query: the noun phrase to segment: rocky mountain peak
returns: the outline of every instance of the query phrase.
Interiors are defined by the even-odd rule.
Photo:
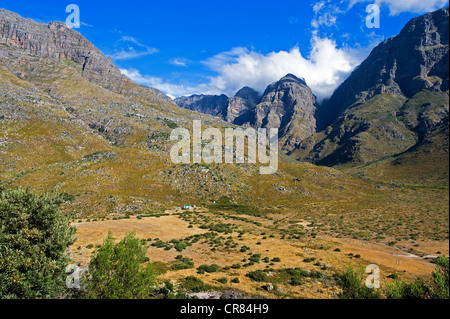
[[[4,44],[10,47],[21,49],[20,54],[25,53],[35,56],[47,58],[63,61],[66,60],[76,63],[82,70],[83,76],[96,84],[119,92],[125,79],[121,74],[119,70],[113,63],[111,59],[107,57],[90,42],[77,31],[67,27],[64,22],[39,23],[27,18],[23,18],[18,14],[2,9],[0,12],[0,44]],[[6,67],[12,67],[10,64]]]
[[[307,85],[305,80],[303,79],[305,78],[300,78],[292,74],[287,74],[287,75],[282,78],[281,78],[279,82],[284,82],[291,81],[300,82],[304,84],[305,85]]]
[[[311,90],[307,85],[305,81],[289,73],[279,81],[269,85],[264,94],[261,101],[256,110],[256,121],[255,126],[265,128],[278,128],[280,133],[283,150],[288,152],[292,151],[306,138],[316,132],[316,122],[315,115],[318,104],[315,97]]]
[[[449,85],[449,8],[444,8],[410,20],[398,35],[380,43],[365,60],[320,108],[321,132],[301,144],[297,151],[302,159],[311,161],[317,164],[331,166],[344,164],[349,166],[369,163],[383,158],[400,157],[415,149],[422,149],[421,154],[425,154],[428,141],[444,141],[448,135],[449,99],[448,95]],[[437,147],[436,159],[448,157],[448,149],[441,145]]]
[[[378,94],[390,93],[410,98],[422,90],[429,89],[440,91],[447,91],[449,87],[449,11],[447,7],[411,20],[403,29],[398,36],[386,40],[378,45],[369,56],[335,92],[322,109],[321,113],[325,126],[331,124],[346,108],[359,101],[364,102]]]
[[[247,86],[245,86],[245,87],[239,90],[235,95],[235,97],[239,97],[245,99],[250,99],[257,100],[259,97],[260,99],[260,94],[255,90],[254,89]]]

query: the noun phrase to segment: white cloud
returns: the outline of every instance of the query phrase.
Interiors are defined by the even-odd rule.
[[[314,12],[314,16],[311,22],[311,26],[315,29],[313,32],[314,36],[318,34],[318,29],[321,27],[331,28],[330,27],[336,26],[338,17],[341,14],[345,12],[340,7],[342,3],[330,0],[325,0],[315,3],[312,8]]]
[[[319,1],[321,2],[317,2],[313,7],[313,11],[317,14],[325,5],[325,1]]]
[[[339,48],[335,41],[331,40],[329,35],[319,34],[319,29],[324,29],[328,31],[331,27],[338,27],[337,18],[358,3],[375,3],[389,8],[391,16],[402,12],[421,13],[432,11],[448,4],[448,0],[343,0],[339,1],[321,0],[312,6],[315,15],[311,23],[313,38],[311,44],[312,49],[308,56],[304,56],[296,46],[289,51],[281,51],[264,54],[242,47],[236,47],[228,51],[220,53],[202,62],[206,66],[218,74],[209,78],[209,82],[196,85],[188,85],[169,83],[160,78],[141,74],[137,69],[121,69],[122,73],[137,83],[151,86],[160,90],[172,97],[194,94],[225,94],[231,96],[244,86],[250,86],[262,93],[269,84],[278,80],[287,74],[291,73],[305,80],[319,100],[329,97],[334,91],[367,56],[372,48],[384,38],[374,33],[365,34],[370,43],[367,47]],[[145,46],[134,38],[125,36],[120,40],[139,46],[139,51],[131,46],[112,55],[117,60],[134,58],[154,53],[159,50]],[[180,58],[174,58],[169,63],[179,66],[187,66],[187,60]],[[295,23],[295,17],[291,17],[290,22]],[[343,38],[351,36],[343,34]]]
[[[231,51],[222,53],[206,61],[205,64],[218,73],[219,75],[210,79],[209,88],[213,91],[221,91],[230,96],[244,86],[250,86],[262,93],[269,84],[278,80],[289,73],[305,79],[319,100],[330,96],[333,92],[347,77],[350,73],[365,57],[366,50],[338,49],[335,42],[329,39],[323,39],[315,37],[312,42],[312,49],[309,57],[305,59],[297,46],[288,51],[273,52],[266,55],[243,48],[235,48]]]
[[[186,59],[182,58],[174,58],[169,61],[169,63],[176,66],[187,67],[187,65],[188,61]]]
[[[149,47],[141,43],[133,37],[127,36],[122,36],[119,42],[124,43],[130,43],[126,48],[122,48],[118,51],[112,54],[111,57],[112,59],[117,61],[122,60],[128,60],[137,58],[157,53],[159,50],[155,48]],[[135,48],[133,45],[137,46],[139,48]]]
[[[144,75],[134,69],[121,69],[122,73],[137,83],[146,85],[156,88],[173,97],[195,94],[225,94],[232,97],[239,89],[245,86],[251,87],[263,93],[267,86],[290,73],[304,79],[320,101],[329,96],[367,56],[370,48],[339,49],[333,40],[314,37],[312,41],[312,49],[308,57],[304,57],[297,46],[288,51],[272,52],[268,54],[263,54],[241,47],[237,47],[225,52],[220,53],[206,60],[203,64],[218,74],[209,78],[209,82],[196,85],[186,85],[169,83],[160,78]]]
[[[126,36],[122,36],[121,40],[120,41],[124,42],[128,42],[132,43],[141,47],[147,47],[141,43],[136,39],[134,37]]]
[[[126,49],[121,49],[120,51],[113,54],[111,56],[112,59],[117,61],[120,60],[128,60],[137,58],[153,54],[158,52],[158,50],[154,48],[149,48],[144,51],[136,51],[134,48],[130,47]]]
[[[296,17],[292,16],[289,18],[289,23],[292,25],[294,25],[298,23],[299,21],[300,20]]]
[[[84,22],[80,22],[81,26],[86,27],[93,27],[93,25],[88,24]]]
[[[445,6],[449,4],[448,0],[374,0],[350,0],[350,7],[357,3],[363,3],[368,2],[375,3],[381,6],[386,5],[389,9],[391,15],[396,15],[403,12],[418,13],[425,13],[436,10]]]
[[[180,84],[174,84],[165,82],[162,78],[145,75],[142,75],[139,70],[133,69],[120,69],[121,73],[126,76],[133,81],[139,84],[146,85],[160,90],[166,94],[173,99],[180,96],[188,95],[193,94],[199,92],[204,92],[207,94],[215,94],[218,92],[214,92],[208,91],[207,85],[200,85],[196,87],[189,86],[185,86]]]

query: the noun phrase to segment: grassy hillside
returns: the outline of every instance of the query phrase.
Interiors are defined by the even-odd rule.
[[[319,165],[333,166],[352,174],[359,171],[359,176],[365,176],[379,182],[404,182],[426,184],[431,186],[442,185],[448,185],[448,132],[448,115],[449,109],[448,92],[436,92],[425,90],[420,92],[410,99],[400,95],[384,94],[376,95],[367,101],[360,101],[349,107],[335,123],[324,131],[314,135],[303,143],[303,147],[291,154],[293,157],[307,159]],[[387,168],[380,163],[390,163]]]

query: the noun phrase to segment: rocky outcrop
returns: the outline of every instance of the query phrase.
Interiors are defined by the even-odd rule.
[[[316,132],[316,121],[315,116],[317,105],[316,98],[304,80],[300,79],[290,73],[279,81],[272,84],[265,91],[260,104],[256,106],[256,117],[254,126],[264,128],[278,128],[282,146],[284,150],[289,152],[293,150],[306,138]]]
[[[430,140],[426,137],[439,129],[448,122],[449,110],[449,9],[445,8],[411,20],[399,35],[383,42],[375,48],[369,56],[336,91],[333,95],[320,109],[321,132],[312,136],[303,142],[295,152],[297,158],[310,161],[317,164],[331,166],[340,165],[353,166],[368,163],[407,152],[425,140]]]
[[[186,96],[175,99],[175,103],[180,107],[201,113],[208,114],[220,117],[225,119],[228,105],[228,97],[225,95],[192,95],[190,96]]]
[[[90,42],[78,32],[72,29],[68,28],[66,24],[61,22],[52,22],[49,24],[39,23],[29,19],[23,18],[17,14],[0,8],[0,44],[5,44],[8,46],[20,49],[22,52],[41,57],[46,57],[55,60],[66,60],[71,61],[80,66],[84,77],[103,87],[110,89],[119,90],[122,85],[124,78],[117,67],[113,63],[110,57],[107,57]]]
[[[389,93],[403,96],[410,98],[422,90],[447,91],[449,87],[449,9],[445,8],[411,20],[404,28],[398,36],[386,40],[376,47],[369,56],[336,91],[321,109],[321,119],[325,127],[332,123],[351,105],[358,102],[364,102],[376,95]]]
[[[246,125],[258,128],[278,128],[280,140],[284,151],[291,152],[307,137],[316,132],[316,124],[315,115],[317,107],[316,99],[311,90],[304,81],[290,74],[280,80],[268,86],[262,97],[253,88],[245,87],[238,91],[234,97],[228,98],[224,95],[196,95],[178,98],[174,101],[178,106],[202,113],[220,117],[228,122],[238,125]]]
[[[255,115],[256,106],[260,101],[260,94],[253,89],[248,87],[244,87],[236,93],[236,95],[228,100],[228,104],[226,120],[231,123],[238,125],[249,124],[253,124],[255,119],[256,113]]]
[[[244,87],[236,93],[234,97],[229,98],[225,95],[195,95],[180,97],[174,100],[178,106],[201,113],[217,116],[228,122],[238,125],[242,125],[247,124],[252,125],[255,121],[255,108],[260,100],[260,94],[252,88]]]

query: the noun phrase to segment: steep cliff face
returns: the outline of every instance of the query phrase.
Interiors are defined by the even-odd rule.
[[[174,127],[192,127],[192,121],[198,118],[198,113],[177,107],[159,91],[138,85],[124,78],[120,86],[110,88],[105,84],[87,76],[82,64],[49,52],[56,49],[43,38],[37,42],[38,32],[29,35],[33,42],[15,43],[9,26],[17,19],[22,20],[16,28],[21,30],[48,27],[3,11],[1,17],[0,38],[4,41],[0,45],[0,180],[12,186],[22,185],[36,187],[39,191],[58,190],[77,195],[75,201],[71,202],[68,213],[79,212],[84,216],[135,213],[157,208],[164,208],[190,203],[199,204],[227,196],[238,202],[261,207],[274,206],[274,200],[282,196],[284,203],[291,203],[297,207],[299,196],[316,201],[333,194],[337,200],[350,195],[364,187],[371,190],[366,184],[355,180],[349,183],[346,176],[331,174],[329,168],[318,168],[311,165],[287,162],[280,158],[279,173],[272,175],[260,175],[258,165],[207,165],[175,165],[170,158],[170,150],[175,143],[169,139]],[[222,130],[234,126],[213,116],[203,115],[204,120],[210,126]],[[315,187],[319,182],[328,185],[344,185],[349,187],[344,191]],[[297,183],[294,189],[292,181],[301,177],[303,181]],[[105,57],[98,57],[99,63],[109,60]],[[239,94],[241,98],[246,98],[245,90]],[[101,71],[91,71],[99,78]],[[72,46],[77,53],[77,42]],[[80,39],[83,44],[88,40]]]
[[[15,13],[0,8],[0,44],[6,44],[7,46],[19,49],[21,53],[26,53],[37,56],[49,58],[55,60],[65,60],[74,62],[81,67],[83,76],[101,86],[109,89],[120,90],[125,79],[110,58],[101,53],[98,49],[78,32],[67,27],[65,23],[59,22],[52,22],[49,24],[38,23],[30,19],[23,18]]]
[[[260,97],[259,93],[253,89],[248,87],[244,87],[236,93],[234,97],[229,98],[225,95],[195,95],[180,97],[174,101],[178,106],[201,113],[207,114],[219,117],[227,122],[239,125],[248,124],[252,125],[255,121],[255,106],[259,103]]]
[[[375,48],[369,56],[336,91],[330,99],[320,109],[320,122],[325,124],[320,132],[305,140],[294,153],[296,157],[322,165],[333,166],[338,165],[353,166],[368,163],[407,152],[424,141],[432,134],[448,123],[449,109],[448,95],[449,85],[449,9],[445,8],[411,20],[398,36],[388,39]]]
[[[56,22],[45,24],[21,17],[15,13],[0,9],[0,68],[3,76],[10,75],[14,78],[4,83],[0,89],[3,94],[0,111],[3,117],[18,122],[36,117],[39,121],[51,118],[45,105],[51,105],[56,113],[68,113],[84,123],[91,129],[100,133],[113,143],[120,144],[128,144],[146,129],[142,123],[144,118],[154,119],[158,116],[163,119],[162,111],[174,113],[179,109],[167,96],[156,90],[139,86],[121,74],[117,67],[91,43],[78,32],[67,27],[64,23]],[[27,92],[23,89],[9,83],[23,82]],[[41,95],[31,99],[28,95]]]
[[[228,100],[227,116],[226,119],[229,122],[238,125],[249,124],[253,124],[255,119],[255,114],[256,106],[260,101],[260,94],[253,89],[248,87],[244,87],[236,93],[236,95]]]
[[[197,95],[178,98],[174,101],[178,106],[198,112],[220,117],[230,123],[238,125],[248,125],[257,128],[279,128],[280,144],[284,152],[291,152],[307,137],[316,132],[316,122],[315,115],[317,107],[316,98],[305,82],[293,75],[289,74],[280,80],[268,86],[262,97],[253,88],[245,87],[238,91],[234,97],[228,98],[224,95]]]
[[[356,103],[363,103],[378,94],[392,94],[404,96],[409,99],[424,89],[432,91],[448,91],[449,87],[449,9],[445,8],[411,20],[404,28],[398,36],[386,40],[376,47],[369,56],[336,91],[320,110],[325,125],[330,125],[350,106]]]
[[[289,74],[279,81],[272,84],[267,88],[262,98],[261,103],[256,106],[256,117],[254,126],[264,128],[279,128],[280,141],[284,151],[289,152],[293,150],[306,138],[316,132],[316,123],[315,114],[317,106],[316,99],[311,90],[304,81],[293,75]]]

